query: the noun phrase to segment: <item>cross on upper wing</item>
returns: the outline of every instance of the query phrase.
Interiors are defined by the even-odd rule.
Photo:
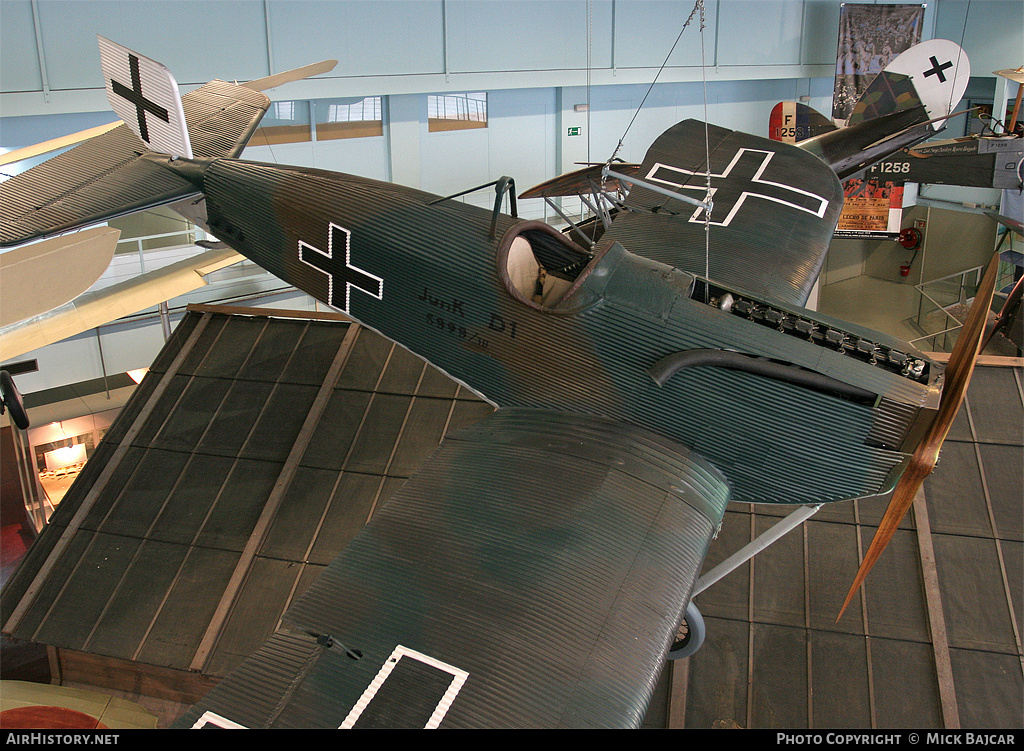
[[[710,178],[713,207],[711,223],[723,226],[729,225],[747,198],[755,198],[774,202],[819,217],[823,216],[829,202],[826,198],[788,184],[764,179],[763,175],[775,152],[756,149],[741,148],[733,156],[730,162],[719,172],[697,172],[656,162],[647,174],[647,179],[679,188],[693,190],[705,189],[701,184],[687,184],[693,177]],[[705,210],[700,206],[689,220],[703,222]]]
[[[721,284],[766,298],[803,306],[819,273],[843,203],[842,184],[826,163],[812,154],[772,140],[687,120],[669,129],[650,147],[640,171],[649,183],[661,183],[682,194],[705,196],[710,180],[713,193],[711,219],[705,228],[705,210],[667,199],[664,195],[638,185],[631,190],[626,202],[627,211],[620,213],[605,234],[604,241],[617,240],[628,251],[713,280]]]

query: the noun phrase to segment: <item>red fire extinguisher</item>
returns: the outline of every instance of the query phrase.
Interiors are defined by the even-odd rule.
[[[900,266],[900,272],[901,276],[905,277],[909,275],[910,269],[920,247],[922,236],[920,231],[914,228],[903,228],[899,234],[898,241],[903,248],[915,250],[914,254],[908,263]]]

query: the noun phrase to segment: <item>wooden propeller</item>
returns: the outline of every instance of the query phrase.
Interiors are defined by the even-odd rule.
[[[1001,329],[1011,327],[1013,322],[1020,313],[1021,302],[1024,297],[1024,276],[1015,283],[1008,296],[1000,312],[997,316],[994,324],[982,345],[982,350]]]
[[[993,296],[998,266],[998,254],[990,261],[977,291],[974,302],[951,354],[945,372],[945,383],[937,412],[932,424],[911,458],[906,470],[893,490],[890,502],[837,617],[838,621],[875,563],[893,536],[924,481],[936,466],[941,446],[964,399],[977,360],[982,348],[982,341]]]

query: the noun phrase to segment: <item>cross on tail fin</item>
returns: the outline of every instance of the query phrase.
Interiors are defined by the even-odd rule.
[[[191,159],[193,155],[184,112],[176,80],[165,66],[100,36],[99,41],[102,69],[109,103],[114,111],[152,151]]]

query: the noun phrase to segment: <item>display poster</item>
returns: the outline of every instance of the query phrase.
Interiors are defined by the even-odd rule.
[[[833,102],[833,120],[842,128],[861,96],[875,77],[898,55],[920,42],[925,6],[921,4],[843,4],[841,8]],[[844,184],[845,202],[836,231],[836,237],[893,238],[898,237],[902,216],[903,183],[896,181],[873,178],[847,180]]]
[[[903,183],[894,181],[874,178],[861,179],[857,178],[844,181],[844,206],[835,233],[836,237],[855,237],[869,239],[885,239],[897,237],[901,229],[902,213]]]
[[[898,55],[920,42],[925,8],[924,4],[842,4],[840,12],[836,73],[834,87],[832,119],[841,126],[845,123],[858,100],[875,76]]]

